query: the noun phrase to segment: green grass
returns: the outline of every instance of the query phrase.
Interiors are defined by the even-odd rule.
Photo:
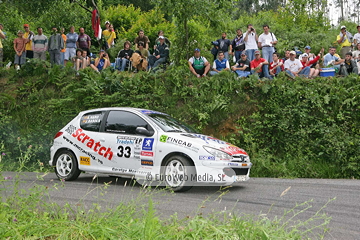
[[[62,182],[54,183],[51,187],[43,186],[40,174],[30,185],[30,188],[24,189],[21,186],[20,173],[13,180],[0,174],[0,239],[148,239],[264,239],[305,239],[309,238],[322,239],[327,230],[327,225],[331,219],[321,211],[326,205],[310,218],[304,221],[297,220],[299,216],[311,208],[311,201],[300,204],[285,212],[283,216],[270,219],[267,214],[261,214],[257,216],[238,216],[228,211],[215,212],[206,216],[198,214],[181,219],[175,214],[161,219],[155,209],[156,203],[154,199],[164,194],[174,194],[162,189],[155,189],[145,188],[135,191],[133,196],[115,206],[105,202],[113,197],[109,188],[109,183],[96,183],[96,176],[84,197],[75,204],[66,203],[62,205],[54,202],[48,191],[66,191],[66,185]],[[90,196],[95,198],[97,203],[89,204]],[[219,193],[219,198],[227,192]],[[206,200],[201,205],[206,205]]]

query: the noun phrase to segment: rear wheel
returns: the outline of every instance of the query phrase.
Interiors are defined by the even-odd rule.
[[[192,162],[186,158],[182,156],[175,155],[166,160],[166,161],[162,167],[162,178],[166,185],[174,191],[180,192],[190,190],[196,180],[196,173],[195,166],[193,166]]]
[[[55,159],[55,172],[59,179],[63,179],[67,181],[73,180],[77,179],[81,172],[78,168],[78,164],[75,156],[71,151],[65,150],[61,150],[60,152],[56,154]]]

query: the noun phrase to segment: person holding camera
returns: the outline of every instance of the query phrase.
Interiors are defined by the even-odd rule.
[[[99,55],[99,57],[95,59],[95,60],[94,64],[91,64],[90,67],[96,71],[99,72],[105,69],[110,66],[110,61],[109,61],[107,53],[103,50],[100,50]]]
[[[244,34],[243,36],[245,44],[245,49],[247,57],[248,58],[250,62],[255,59],[255,51],[258,50],[258,44],[257,46],[258,36],[256,30],[251,23],[247,25],[247,30]]]

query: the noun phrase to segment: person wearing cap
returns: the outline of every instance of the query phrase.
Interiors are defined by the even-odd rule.
[[[296,52],[294,51],[290,51],[290,59],[287,60],[284,64],[284,68],[288,76],[292,77],[290,78],[294,78],[297,76],[303,76],[308,77],[310,72],[310,67],[304,67],[303,69],[303,66],[300,60],[295,58],[296,56]]]
[[[306,53],[302,54],[301,58],[301,62],[303,66],[303,69],[307,67],[311,68],[310,69],[309,75],[308,77],[310,78],[318,76],[319,72],[319,69],[313,68],[312,66],[317,63],[324,51],[324,48],[322,48],[318,55],[315,58],[311,60],[309,60],[309,55]]]
[[[164,37],[165,41],[165,42],[168,46],[170,48],[171,43],[168,38],[164,36],[164,32],[162,30],[158,31],[158,36],[156,40],[155,41],[155,45],[153,47],[155,51],[157,45],[161,43],[160,42],[159,37],[162,36]]]
[[[247,26],[247,30],[244,34],[243,36],[245,44],[245,49],[247,57],[247,60],[248,58],[250,62],[255,59],[255,51],[258,50],[258,46],[257,42],[258,40],[258,36],[255,29],[252,24],[248,24]]]
[[[197,77],[199,78],[201,77],[205,77],[207,73],[208,73],[210,69],[210,65],[206,58],[200,55],[200,49],[198,48],[197,47],[194,51],[194,56],[189,59],[188,62],[190,71]]]
[[[104,50],[100,50],[99,55],[100,56],[96,58],[94,63],[89,65],[91,66],[90,67],[96,71],[96,72],[101,73],[99,72],[105,69],[111,65],[107,54]]]
[[[26,43],[25,49],[26,53],[26,58],[30,58],[29,59],[33,58],[33,49],[32,42],[34,35],[34,34],[31,30],[30,32],[30,28],[29,24],[24,24],[24,31],[23,38],[27,40]]]
[[[3,31],[2,32],[3,28],[3,24],[0,23],[0,67],[3,67],[3,50],[2,39],[5,39],[5,35]]]
[[[62,65],[61,60],[61,56],[60,54],[62,49],[64,49],[64,41],[62,37],[58,32],[57,34],[57,29],[56,27],[52,27],[52,34],[49,38],[48,43],[48,50],[50,57],[50,62],[52,65],[56,64],[58,65]]]
[[[76,55],[76,51],[78,36],[79,36],[75,31],[75,27],[73,26],[71,26],[69,30],[70,30],[70,32],[66,34],[66,49],[64,57],[64,63],[66,66],[66,63],[70,60]]]
[[[212,69],[214,69],[208,73],[211,75],[215,75],[222,71],[226,71],[230,69],[229,61],[226,59],[224,53],[221,51],[218,52],[218,57],[213,63]]]
[[[315,56],[312,52],[311,54],[311,47],[309,46],[305,46],[304,50],[304,54],[305,52],[308,56],[308,61],[312,60],[316,57]]]
[[[158,70],[158,66],[163,63],[165,63],[168,61],[169,55],[169,49],[167,45],[166,43],[165,45],[165,40],[164,36],[160,36],[159,39],[160,43],[157,46],[155,50],[153,55],[149,56],[149,64],[150,68],[152,68],[154,72]]]
[[[240,60],[242,52],[245,50],[245,44],[243,36],[242,31],[241,29],[237,29],[236,32],[237,34],[233,40],[231,44],[232,44],[232,46],[233,52],[235,56],[236,62]]]
[[[270,29],[268,25],[266,23],[263,27],[264,33],[261,34],[258,39],[258,45],[259,49],[262,49],[262,54],[263,58],[269,62],[269,63],[273,61],[272,56],[272,55],[275,51],[275,49],[274,47],[277,43],[277,39],[275,35],[271,32],[269,31]]]
[[[256,75],[260,78],[264,78],[263,77],[270,79],[271,78],[269,74],[268,69],[269,62],[265,59],[260,57],[260,51],[258,50],[256,50],[254,54],[255,54],[255,59],[250,63],[251,67],[251,70],[252,74]]]
[[[125,71],[126,66],[127,66],[130,61],[130,57],[131,59],[132,55],[134,52],[131,48],[131,44],[129,41],[125,41],[124,43],[124,47],[123,49],[119,51],[116,61],[116,68],[121,71]]]
[[[358,68],[356,63],[352,58],[352,54],[351,52],[347,52],[345,57],[344,64],[344,70],[342,74],[342,75],[347,76],[352,73],[356,74],[357,76],[358,72]]]
[[[284,64],[283,60],[279,58],[279,54],[276,52],[274,53],[273,54],[273,62],[270,63],[269,74],[273,77],[277,76],[280,72],[284,71]]]
[[[353,40],[354,47],[356,48],[357,44],[360,43],[360,24],[359,26],[358,24],[357,29],[358,32],[354,35]]]
[[[251,73],[250,62],[247,58],[246,51],[242,51],[240,59],[236,62],[236,64],[230,68],[234,71],[235,71],[239,78],[244,77],[246,77],[250,75]]]
[[[38,34],[34,36],[33,41],[34,58],[37,59],[46,60],[46,53],[48,46],[48,41],[47,37],[43,34],[43,29],[40,27],[38,27],[37,30]]]
[[[25,46],[27,42],[27,39],[23,38],[23,31],[19,30],[21,31],[16,32],[18,37],[14,39],[13,44],[14,44],[13,47],[16,53],[14,63],[16,71],[17,70],[19,70],[21,65],[25,64],[26,59]]]
[[[135,47],[136,47],[138,46],[137,45],[140,41],[144,43],[144,46],[146,50],[149,50],[149,44],[150,42],[147,36],[145,35],[143,30],[139,30],[138,32],[138,36],[134,39]],[[135,49],[138,50],[137,48]]]
[[[324,67],[331,66],[339,71],[339,74],[346,69],[343,69],[343,65],[341,65],[344,61],[344,59],[340,59],[342,58],[336,56],[336,49],[335,47],[331,47],[330,46],[329,51],[324,57],[324,61],[323,63]]]
[[[114,40],[115,38],[116,40],[116,34],[113,30],[113,25],[111,24],[107,24],[104,26],[108,26],[107,29],[103,30],[102,35],[103,35],[105,40],[107,43],[107,47],[110,48],[113,46]]]
[[[341,30],[339,34],[336,39],[341,48],[340,52],[340,56],[343,58],[345,58],[346,53],[351,51],[352,41],[353,37],[351,33],[347,31],[345,26],[341,26]]]

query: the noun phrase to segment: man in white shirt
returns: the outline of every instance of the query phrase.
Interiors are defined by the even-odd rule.
[[[258,39],[258,46],[261,50],[262,48],[262,54],[263,58],[267,60],[269,63],[274,61],[273,60],[272,55],[275,51],[274,47],[277,43],[277,41],[276,37],[273,33],[269,31],[270,29],[268,25],[263,25],[263,27],[264,33],[261,34]]]
[[[358,33],[355,34],[353,38],[354,47],[356,48],[357,44],[360,43],[360,25],[358,26],[357,27]]]
[[[250,62],[255,59],[255,51],[258,50],[258,44],[257,46],[258,36],[256,30],[253,26],[252,24],[248,24],[247,29],[247,30],[243,35],[244,40],[245,44],[245,49],[247,57],[248,58]]]
[[[310,67],[307,67],[303,68],[303,66],[300,60],[295,58],[296,56],[296,52],[294,51],[290,51],[290,57],[289,59],[285,61],[284,66],[286,72],[289,77],[294,78],[301,75],[307,77],[309,76],[310,71]]]

